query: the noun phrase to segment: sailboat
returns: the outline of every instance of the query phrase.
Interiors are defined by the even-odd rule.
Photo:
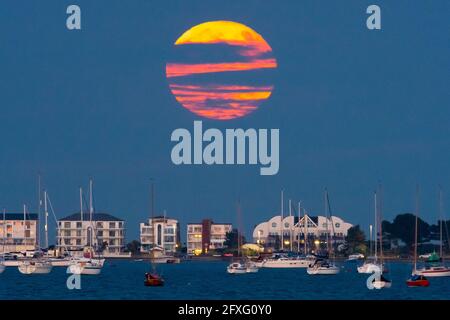
[[[151,227],[153,239],[153,247],[150,252],[150,263],[153,271],[145,273],[144,285],[147,286],[163,286],[165,282],[161,275],[157,273],[156,266],[154,262],[154,250],[156,246],[156,239],[157,239],[155,230],[154,219],[154,185],[152,180],[151,189],[151,217],[152,225]]]
[[[5,232],[6,234],[6,225],[5,227],[6,221],[6,211],[7,210],[3,209],[3,235],[2,233],[3,239],[2,238],[3,251],[2,258],[0,262],[0,273],[2,273],[4,272],[6,267],[4,263],[5,251],[5,245],[6,237]]]
[[[101,258],[94,258],[94,248],[92,247],[93,237],[97,237],[95,229],[92,223],[93,213],[94,215],[93,200],[93,182],[90,178],[89,197],[89,215],[90,219],[91,235],[92,239],[90,240],[88,248],[86,248],[85,257],[77,259],[73,259],[71,263],[67,268],[66,272],[71,274],[86,275],[96,275],[100,274],[104,264],[105,259]],[[82,190],[80,187],[80,216],[83,220],[83,199]],[[93,233],[96,236],[92,236]]]
[[[238,230],[237,235],[237,242],[238,242],[237,246],[238,251],[237,255],[241,260],[236,262],[236,261],[227,266],[227,273],[232,274],[258,273],[259,269],[258,265],[254,262],[248,259],[246,261],[242,259],[241,254],[241,248],[242,244],[241,242],[242,238]],[[237,208],[237,212],[239,227],[241,226],[240,220],[241,218],[240,206],[240,202],[238,202]]]
[[[392,286],[392,282],[382,274],[386,271],[385,270],[383,260],[383,241],[382,234],[383,236],[382,227],[382,208],[381,203],[378,210],[378,220],[375,222],[379,224],[380,242],[380,256],[378,270],[375,271],[375,276],[373,280],[372,279],[372,284],[375,289],[380,289],[389,288]],[[380,188],[380,194],[381,192],[381,186]],[[375,241],[376,239],[376,234],[375,236]],[[377,209],[376,212],[377,214]]]
[[[330,245],[328,223],[328,219],[330,219],[332,225],[333,231],[334,229],[333,222],[331,213],[329,216],[330,207],[329,202],[328,192],[329,191],[325,190],[325,207],[326,229],[326,233],[327,253],[326,257],[317,257],[315,261],[307,268],[307,273],[310,275],[337,275],[340,271],[339,267],[337,267],[335,263],[329,260],[328,255],[334,251],[332,245]],[[334,230],[333,235],[334,237]]]
[[[374,233],[375,237],[374,244],[374,255],[373,257],[369,257],[364,261],[363,265],[357,267],[357,269],[358,273],[369,274],[380,271],[382,267],[379,262],[378,259],[377,245],[378,239],[377,240],[378,234],[377,229],[378,223],[377,218],[378,220],[378,209],[377,192],[374,192]],[[372,241],[372,239],[369,240]]]
[[[443,204],[442,189],[439,190],[440,224],[440,259],[433,258],[433,254],[429,259],[429,261],[425,267],[416,270],[416,274],[430,277],[446,277],[450,276],[450,268],[445,265],[444,257],[443,252]],[[442,259],[442,262],[438,261]]]
[[[418,191],[417,189],[416,200],[416,204],[415,225],[415,234],[414,255],[414,262],[413,267],[412,274],[411,278],[406,281],[407,286],[410,287],[428,287],[430,283],[428,279],[423,275],[418,275],[417,272],[417,260],[418,238],[418,213],[419,209],[418,198]]]
[[[266,259],[261,263],[261,267],[266,268],[307,268],[311,264],[311,260],[306,258],[299,255],[295,256],[290,256],[286,254],[282,253],[277,253]],[[283,205],[284,201],[283,196],[283,190],[281,196],[281,223],[283,226]],[[292,217],[292,207],[291,200],[289,200],[289,216]],[[292,250],[293,241],[292,238],[292,227],[290,230],[290,238],[291,252]],[[299,215],[300,213],[300,204],[299,206]],[[300,218],[299,221],[300,224]],[[284,240],[281,241],[284,242]]]
[[[19,263],[18,268],[19,272],[23,274],[47,274],[51,272],[52,268],[52,264],[48,260],[48,231],[47,218],[45,224],[45,230],[47,242],[46,245],[47,250],[45,258],[40,258],[28,260],[23,261]],[[25,235],[26,221],[26,207],[24,204],[24,238],[26,239]],[[47,203],[45,200],[45,210],[47,214]]]

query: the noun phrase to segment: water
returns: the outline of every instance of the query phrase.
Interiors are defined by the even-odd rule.
[[[69,290],[66,286],[67,275],[63,267],[54,267],[49,275],[22,275],[15,267],[9,267],[0,277],[0,299],[263,299],[274,300],[297,299],[407,299],[450,299],[450,278],[431,278],[429,288],[407,288],[405,282],[411,270],[411,265],[403,262],[393,262],[388,264],[389,272],[388,276],[392,281],[392,288],[382,290],[369,290],[366,286],[367,275],[357,274],[355,263],[344,263],[340,274],[333,276],[308,276],[305,269],[262,269],[256,274],[230,275],[226,273],[227,262],[193,261],[158,266],[166,281],[165,287],[147,287],[143,285],[144,273],[150,269],[147,262],[123,261],[107,261],[100,276],[81,276],[81,290]]]

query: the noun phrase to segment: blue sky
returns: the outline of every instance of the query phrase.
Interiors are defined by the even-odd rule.
[[[413,210],[415,184],[419,183],[422,189],[421,214],[425,220],[434,221],[437,216],[437,184],[443,184],[447,204],[450,198],[450,145],[448,120],[450,116],[449,2],[369,1],[312,1],[303,1],[214,1],[70,1],[3,1],[0,5],[0,204],[10,211],[20,211],[23,202],[36,207],[37,172],[41,172],[58,216],[62,217],[78,210],[78,186],[87,186],[89,176],[94,176],[96,208],[127,220],[128,240],[138,238],[138,223],[149,216],[149,178],[156,180],[156,209],[181,220],[183,235],[186,223],[209,217],[216,221],[236,222],[236,200],[241,198],[243,222],[248,236],[255,225],[278,212],[280,188],[284,187],[287,199],[301,200],[313,215],[323,212],[323,188],[328,188],[334,213],[355,224],[361,224],[366,228],[372,217],[372,193],[379,181],[384,185],[384,217],[390,219],[399,213]],[[280,170],[277,176],[260,176],[258,166],[178,167],[172,164],[170,134],[176,128],[192,128],[194,120],[200,119],[180,106],[171,94],[165,76],[165,64],[173,49],[172,44],[185,30],[199,23],[213,20],[231,20],[250,26],[263,36],[272,48],[278,64],[272,97],[257,111],[245,118],[222,122],[203,119],[203,127],[230,128],[280,128]],[[65,26],[67,5],[77,3],[82,9],[82,31],[68,31]],[[369,31],[365,26],[367,5],[379,4],[382,10],[382,31]]]

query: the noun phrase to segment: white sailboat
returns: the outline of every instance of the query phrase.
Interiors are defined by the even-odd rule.
[[[279,254],[275,254],[270,257],[265,259],[261,262],[260,266],[264,268],[306,268],[314,261],[312,261],[306,257],[298,255],[296,256],[290,256],[286,254],[280,253]],[[283,224],[283,207],[284,202],[283,197],[283,190],[281,196],[281,224]],[[292,235],[292,228],[290,228],[290,238],[291,252],[292,250],[292,246],[293,242]],[[289,215],[292,216],[292,207],[291,200],[289,200]],[[299,216],[300,214],[300,203],[299,205]],[[298,240],[298,246],[300,241]],[[305,246],[306,244],[306,238],[305,240]],[[283,238],[281,241],[284,242]],[[300,218],[299,221],[300,224]]]
[[[7,210],[3,209],[3,232],[2,237],[3,235],[2,243],[3,247],[2,254],[2,258],[0,261],[0,273],[2,273],[4,272],[6,267],[4,262],[5,256],[5,247],[6,235],[5,237],[6,229],[5,225],[6,221],[6,211]]]
[[[249,260],[242,260],[237,262],[233,262],[227,266],[227,273],[232,274],[258,273],[259,269],[258,264]],[[241,258],[241,236],[238,229],[237,233],[238,247],[238,258]],[[240,221],[240,204],[238,201],[237,210],[238,221]],[[240,222],[239,225],[240,227]]]
[[[381,272],[381,266],[378,260],[377,243],[377,238],[378,234],[377,229],[378,222],[377,224],[378,208],[377,194],[378,193],[374,192],[374,239],[375,237],[374,244],[374,255],[373,257],[369,257],[364,261],[363,265],[357,267],[357,269],[358,273],[367,274],[371,274],[377,272]],[[372,242],[372,238],[371,236],[370,242]]]
[[[335,275],[340,272],[340,268],[333,262],[328,259],[317,258],[314,263],[310,265],[307,269],[307,273],[310,275]],[[327,190],[325,190],[325,207],[326,227],[326,232],[327,252],[333,254],[333,246],[330,246],[328,223],[328,219],[332,220],[331,221],[333,231],[334,227],[331,214],[329,215],[330,208],[328,194]],[[334,230],[333,235],[334,237]]]
[[[48,260],[48,228],[47,221],[48,223],[47,214],[47,203],[45,200],[45,207],[46,217],[45,221],[46,245],[47,250],[46,254],[47,258],[40,258],[28,260],[23,261],[19,262],[18,269],[20,273],[28,275],[31,274],[47,274],[51,272],[52,268],[52,264]],[[25,239],[26,215],[26,207],[24,204],[24,237]]]
[[[422,275],[428,277],[446,277],[450,276],[450,268],[445,265],[443,250],[443,205],[442,188],[439,190],[439,194],[440,228],[440,258],[442,261],[437,263],[433,262],[429,263],[425,266],[421,268],[416,270],[416,275]]]
[[[88,255],[90,256],[78,259],[74,259],[68,267],[66,272],[71,274],[90,275],[96,275],[100,274],[104,264],[105,259],[101,258],[94,258],[94,251],[92,247],[88,247]],[[92,228],[90,245],[92,245],[93,238],[97,236],[92,224],[92,217],[94,212],[93,203],[93,182],[90,178],[89,197],[89,202],[90,224],[91,228]],[[83,214],[83,199],[82,190],[80,187],[80,214],[82,220]],[[96,236],[92,236],[93,233]]]
[[[372,279],[372,284],[375,289],[379,289],[390,288],[392,284],[391,280],[390,280],[383,276],[384,269],[383,258],[383,241],[382,234],[383,236],[382,227],[382,207],[381,202],[379,206],[378,205],[378,210],[376,210],[376,215],[378,212],[378,219],[374,222],[379,223],[380,243],[380,257],[378,266],[379,270],[375,271],[375,276],[373,280]],[[381,185],[379,188],[381,195]]]

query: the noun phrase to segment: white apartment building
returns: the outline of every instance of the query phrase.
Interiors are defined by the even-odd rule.
[[[189,223],[187,226],[187,254],[192,255],[198,255],[202,253],[206,253],[210,250],[219,249],[225,248],[226,234],[232,230],[232,223],[215,223],[210,219],[205,219],[200,223]]]
[[[63,249],[77,251],[81,250],[87,246],[97,247],[98,248],[103,247],[105,252],[112,255],[121,253],[125,247],[125,224],[123,220],[106,213],[93,213],[91,222],[89,213],[84,213],[82,218],[79,212],[58,220],[57,237],[57,249]]]
[[[158,216],[148,220],[148,222],[140,223],[140,239],[141,245],[140,252],[149,252],[154,247],[159,247],[170,253],[176,252],[176,251],[180,244],[180,230],[178,220],[169,218],[162,216]],[[153,232],[153,226],[156,231],[157,232]]]
[[[0,243],[3,249],[3,243],[5,246],[5,252],[21,252],[29,250],[34,250],[38,247],[39,222],[38,215],[34,213],[11,213],[5,213],[5,221],[3,221],[3,214],[0,213]]]
[[[325,216],[311,216],[307,215],[300,218],[292,216],[285,216],[281,222],[281,216],[277,215],[266,221],[259,224],[254,228],[253,235],[254,242],[268,247],[272,247],[288,249],[293,245],[294,248],[297,248],[299,240],[303,245],[305,237],[308,242],[312,242],[316,240],[325,240],[327,236],[337,242],[343,242],[349,230],[353,225],[336,216],[327,219]],[[307,237],[304,236],[306,232]],[[281,246],[281,240],[283,243]]]

